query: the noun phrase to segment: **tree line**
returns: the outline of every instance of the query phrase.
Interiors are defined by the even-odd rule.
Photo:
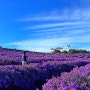
[[[90,51],[81,49],[75,49],[63,50],[63,48],[59,47],[55,48],[51,48],[51,53],[56,53],[54,54],[59,53],[57,54],[62,53],[72,53],[70,54],[77,53],[90,53]]]

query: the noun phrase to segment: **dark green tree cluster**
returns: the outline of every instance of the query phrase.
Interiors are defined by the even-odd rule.
[[[61,50],[64,48],[58,47],[56,48],[51,48],[52,53],[61,53]]]
[[[68,53],[89,53],[90,51],[79,49],[69,49]]]

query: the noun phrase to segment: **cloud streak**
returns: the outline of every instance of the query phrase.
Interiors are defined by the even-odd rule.
[[[85,25],[79,25],[67,26],[59,28],[52,27],[54,28],[50,29],[46,29],[34,30],[34,32],[45,32],[43,33],[48,32],[54,32],[52,31],[56,32],[55,31],[59,32],[57,31],[67,30],[78,29],[89,28],[90,27],[89,23],[88,25],[86,24],[87,25],[83,24]]]
[[[41,39],[29,40],[17,42],[14,42],[7,44],[8,46],[12,45],[16,46],[21,49],[24,49],[34,51],[45,52],[50,51],[50,48],[54,47],[58,47],[59,46],[63,47],[68,43],[70,43],[72,45],[74,43],[90,43],[90,36],[88,35],[89,36],[85,35],[87,36],[78,36],[74,37],[76,36],[72,37],[65,37],[55,38],[49,39],[51,38],[45,39]]]
[[[71,11],[72,10],[68,10],[64,9],[66,10],[60,10],[59,12],[59,9],[56,13],[56,11],[48,12],[47,14],[47,11],[44,15],[40,15],[42,14],[35,16],[34,14],[34,17],[31,16],[27,18],[16,20],[19,21],[25,22],[36,21],[54,21],[67,20],[90,20],[90,9],[82,9],[84,10],[80,9],[75,9]]]
[[[54,23],[48,24],[38,25],[30,27],[26,27],[25,29],[38,29],[47,28],[58,27],[63,26],[67,26],[80,25],[90,25],[90,22],[84,21],[86,22],[71,22],[59,23]]]
[[[29,26],[27,26],[23,29],[27,30],[27,32],[34,32],[32,33],[28,33],[32,39],[23,41],[9,43],[8,45],[12,45],[16,46],[21,49],[28,49],[33,51],[37,51],[44,52],[50,51],[50,48],[55,47],[61,46],[64,47],[68,42],[71,45],[75,44],[79,47],[83,47],[82,43],[86,43],[84,44],[90,43],[90,35],[89,37],[90,29],[89,31],[90,25],[90,10],[88,9],[80,10],[82,9],[76,9],[72,11],[67,10],[55,12],[42,15],[38,15],[33,17],[29,17],[24,19],[17,20],[23,22],[30,22],[35,23]],[[33,39],[32,37],[39,37],[39,39],[35,39],[35,38]]]

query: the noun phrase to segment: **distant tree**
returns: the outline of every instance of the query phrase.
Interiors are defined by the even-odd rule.
[[[68,53],[77,53],[77,50],[75,49],[69,49]]]
[[[69,49],[68,53],[89,53],[90,51],[79,49]]]
[[[56,48],[51,48],[52,53],[61,53],[61,50],[64,48],[58,47]]]
[[[69,53],[65,50],[62,50],[62,53]]]

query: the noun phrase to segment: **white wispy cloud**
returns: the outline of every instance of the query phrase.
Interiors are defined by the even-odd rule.
[[[58,27],[63,26],[67,26],[80,25],[85,25],[83,26],[88,25],[90,25],[90,22],[88,21],[84,21],[86,22],[71,22],[59,23],[54,23],[48,24],[38,25],[30,27],[26,27],[25,29],[38,29],[47,28]]]
[[[83,9],[85,10],[80,9],[76,9],[71,11],[72,10],[65,10],[67,9],[64,10],[60,12],[61,11],[56,11],[45,13],[42,15],[38,15],[33,17],[22,19],[20,20],[25,21],[42,21],[40,22],[44,21],[48,21],[48,22],[43,23],[42,24],[37,22],[37,24],[33,24],[33,26],[28,26],[23,29],[27,30],[31,30],[29,31],[33,30],[34,34],[29,34],[32,36],[40,36],[38,35],[42,36],[41,35],[45,36],[46,34],[49,35],[50,35],[50,33],[53,35],[55,35],[57,31],[57,34],[62,31],[59,30],[64,30],[63,32],[66,30],[76,30],[74,29],[78,30],[82,28],[82,29],[89,28],[90,26],[90,10],[88,9]],[[52,22],[49,23],[52,19],[56,23]],[[60,22],[56,22],[56,21],[58,21],[59,21]],[[79,32],[77,31],[78,32],[73,32],[75,33]],[[52,33],[56,32],[55,33],[55,34]],[[63,20],[61,21],[58,20]],[[71,32],[70,33],[71,35]]]
[[[89,28],[90,26],[88,25],[83,26],[85,25],[78,26],[80,25],[76,26],[71,27],[73,26],[68,27],[58,28],[49,29],[41,30],[35,30],[33,34],[29,34],[30,37],[33,37],[31,36],[36,37],[42,38],[40,37],[44,38],[42,37],[46,38],[44,37],[54,38],[64,36],[62,37],[67,36],[74,36],[81,35],[82,36],[86,34],[87,36],[90,32]]]
[[[66,30],[79,29],[87,28],[88,27],[89,29],[90,25],[88,24],[89,25],[85,24],[87,25],[83,24],[85,25],[72,25],[74,26],[70,25],[72,26],[67,26],[59,28],[55,27],[57,28],[53,27],[52,29],[46,29],[34,30],[34,32],[45,32],[43,33],[48,32],[53,32],[57,31],[58,32],[59,31]]]
[[[7,44],[8,46],[12,45],[11,46],[13,45],[16,46],[20,49],[22,49],[34,51],[40,51],[38,52],[42,51],[45,52],[50,51],[50,48],[60,46],[58,45],[63,46],[63,44],[65,44],[67,40],[65,39],[67,38],[57,38],[55,39],[41,39],[29,40],[17,42],[15,42]]]
[[[70,43],[72,46],[72,43],[90,43],[90,36],[88,35],[89,36],[85,35],[87,36],[78,36],[74,37],[76,36],[72,37],[65,37],[55,38],[49,39],[51,38],[45,39],[41,39],[29,40],[17,42],[14,42],[7,44],[8,46],[12,45],[16,46],[20,49],[30,50],[31,51],[46,52],[50,51],[50,48],[55,47],[61,46],[62,47],[66,47],[64,46],[68,44],[66,43]]]
[[[79,30],[73,30],[68,33],[71,35],[82,34],[82,35],[86,33],[88,31],[81,29],[77,29]]]
[[[61,30],[55,31],[57,30],[49,31],[43,31],[32,34],[28,35],[31,37],[33,36],[34,37],[39,37],[42,38],[40,37],[44,38],[42,37],[46,38],[44,37],[51,38],[55,38],[62,37],[73,36],[82,35],[82,36],[87,33],[90,33],[90,32],[87,31],[83,29],[73,29],[75,30],[69,29],[64,29],[66,30]]]
[[[24,22],[30,22],[35,21],[35,25],[34,23],[33,26],[29,25],[31,26],[27,26],[23,29],[27,30],[27,32],[31,30],[34,32],[32,33],[30,33],[31,38],[33,36],[37,36],[40,38],[38,39],[33,39],[33,38],[29,40],[30,39],[22,41],[14,42],[7,44],[8,46],[12,45],[16,46],[20,49],[25,49],[33,51],[47,52],[50,51],[50,48],[55,47],[61,46],[62,47],[66,47],[64,46],[68,43],[72,45],[74,43],[78,44],[78,46],[82,47],[77,43],[90,43],[90,34],[89,36],[90,30],[89,31],[90,25],[90,11],[89,9],[79,10],[78,9],[76,10],[71,11],[65,10],[60,12],[60,11],[46,14],[42,15],[35,16],[34,14],[34,17],[30,17],[23,19],[18,20]],[[43,37],[47,36],[47,38],[45,38]],[[40,22],[42,23],[39,23]],[[83,48],[83,45],[82,46]]]
[[[41,15],[37,14],[37,16],[34,15],[34,17],[32,16],[31,16],[27,18],[17,20],[20,21],[24,21],[22,22],[27,21],[25,22],[30,21],[54,21],[67,20],[90,20],[90,9],[87,9],[87,8],[83,10],[81,9],[75,9],[71,11],[72,10],[65,10],[67,9],[62,10],[58,11],[60,10],[56,11],[53,11],[44,13],[44,15],[39,14]]]

